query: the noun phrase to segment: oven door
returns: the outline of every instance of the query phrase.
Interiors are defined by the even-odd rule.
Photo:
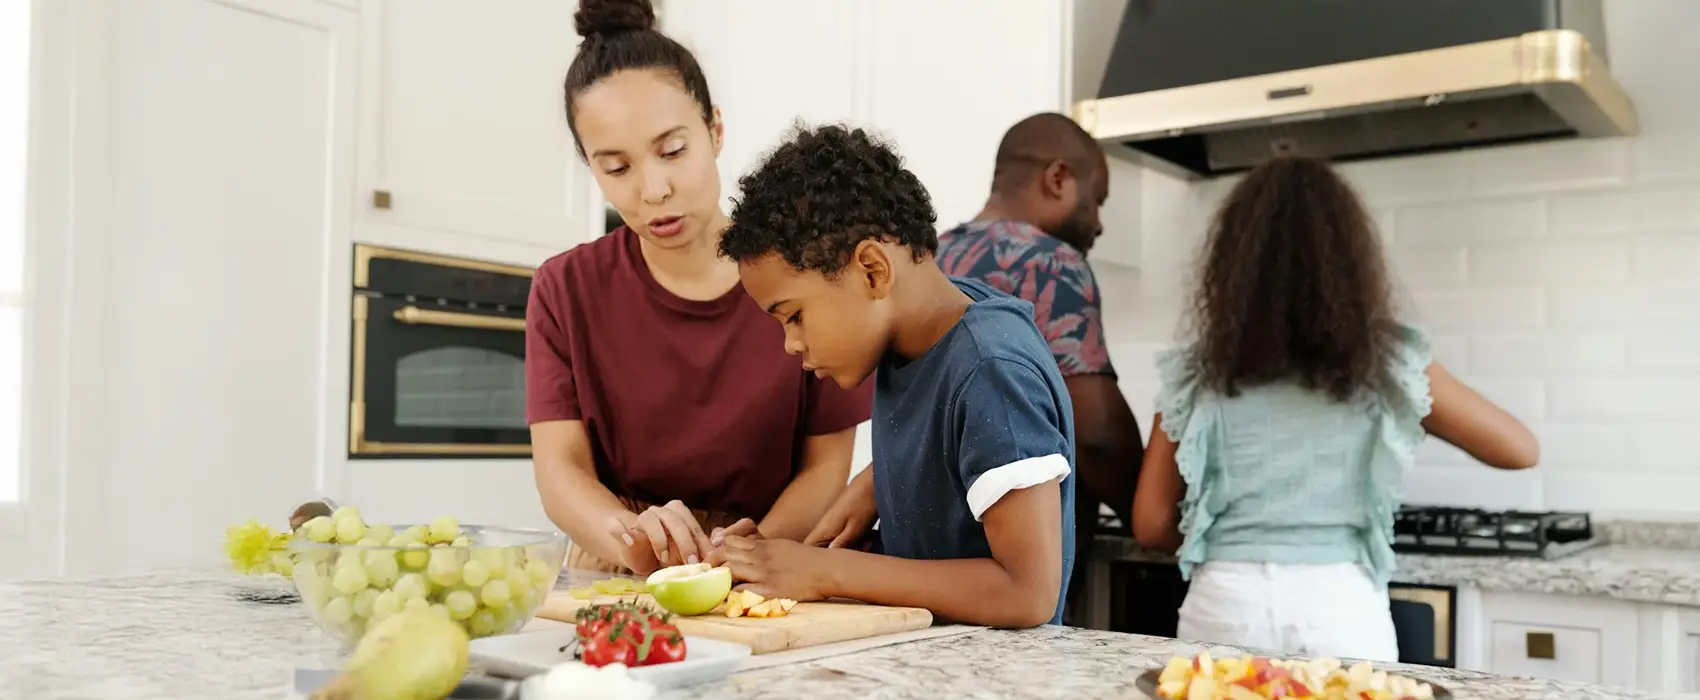
[[[355,292],[353,316],[350,429],[350,456],[358,458],[410,458],[529,457],[531,450],[525,414],[524,324],[523,312],[450,305],[411,298],[386,297]]]
[[[1457,589],[1451,587],[1401,583],[1390,583],[1388,587],[1391,614],[1398,642],[1399,662],[1450,668],[1456,668],[1455,602]]]

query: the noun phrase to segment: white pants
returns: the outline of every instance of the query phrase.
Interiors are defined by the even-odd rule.
[[[1188,595],[1179,611],[1178,637],[1185,640],[1230,645],[1312,657],[1336,657],[1385,662],[1397,662],[1398,650],[1387,593],[1377,589],[1363,568],[1355,564],[1301,566],[1229,562],[1209,562],[1193,569]]]

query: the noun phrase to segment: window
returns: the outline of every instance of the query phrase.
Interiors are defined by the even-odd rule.
[[[30,15],[32,1],[0,2],[0,502],[19,501],[22,479],[22,457],[23,301],[26,147],[28,140],[27,119],[29,111]]]

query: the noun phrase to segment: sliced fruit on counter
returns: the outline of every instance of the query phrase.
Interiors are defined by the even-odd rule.
[[[723,567],[712,567],[704,562],[663,568],[651,574],[646,582],[649,593],[661,607],[676,614],[688,616],[703,614],[709,612],[726,600],[732,588],[733,581],[730,569]]]
[[[1178,657],[1171,659],[1159,676],[1157,694],[1167,700],[1262,700],[1268,698],[1303,698],[1367,700],[1422,700],[1434,697],[1432,687],[1415,679],[1374,669],[1365,661],[1344,669],[1340,660],[1332,658],[1290,661],[1263,657],[1248,657],[1213,659],[1207,651],[1190,658]]]
[[[730,618],[743,617],[768,618],[786,616],[798,602],[794,600],[781,598],[766,599],[750,590],[732,591],[725,600],[725,615]]]

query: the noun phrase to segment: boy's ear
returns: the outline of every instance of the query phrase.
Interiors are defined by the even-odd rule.
[[[893,279],[892,261],[884,246],[874,239],[865,239],[858,244],[852,256],[852,266],[861,283],[872,299],[884,299],[890,292]]]

